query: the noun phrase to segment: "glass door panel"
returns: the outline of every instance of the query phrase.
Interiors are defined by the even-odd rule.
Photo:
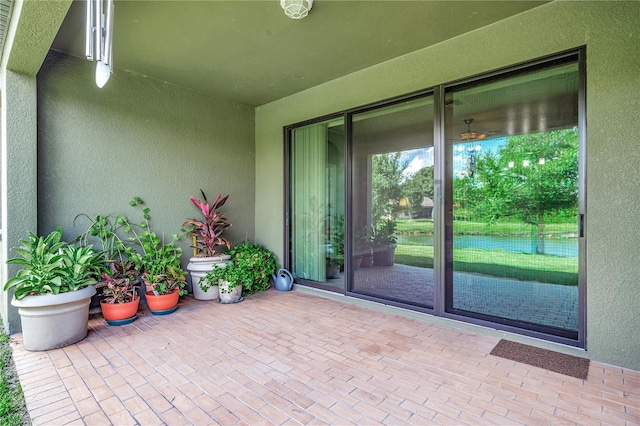
[[[291,271],[298,282],[304,281],[312,285],[337,289],[344,289],[344,128],[343,119],[317,123],[293,129],[291,134],[290,149],[290,245],[292,264]]]
[[[578,334],[578,249],[579,245],[578,206],[578,64],[574,58],[503,78],[495,78],[449,89],[445,96],[445,129],[449,190],[447,200],[446,311],[482,319],[576,339]]]
[[[357,293],[400,303],[432,308],[434,303],[433,242],[434,173],[433,124],[433,97],[429,95],[358,113],[352,115],[352,195],[351,200],[352,218],[351,237],[353,242],[351,255],[353,274],[350,291]]]

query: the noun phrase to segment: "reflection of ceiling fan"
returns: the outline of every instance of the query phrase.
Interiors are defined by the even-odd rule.
[[[447,99],[444,101],[444,105],[446,108],[450,108],[453,106],[457,106],[462,105],[462,102],[458,99]]]
[[[469,118],[464,120],[465,124],[467,124],[467,130],[464,132],[460,134],[460,138],[462,141],[466,141],[479,140],[484,139],[487,135],[484,133],[479,134],[475,131],[471,130],[471,123],[473,122],[473,118]]]

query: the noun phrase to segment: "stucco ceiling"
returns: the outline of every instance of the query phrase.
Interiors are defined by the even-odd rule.
[[[116,1],[113,51],[115,72],[131,72],[216,96],[255,106],[262,105],[350,73],[463,34],[541,5],[547,1],[402,1],[316,0],[309,15],[301,20],[293,20],[285,16],[278,0],[245,1],[241,0],[213,1],[148,1]],[[75,56],[84,57],[84,35],[85,1],[74,1],[52,47]]]

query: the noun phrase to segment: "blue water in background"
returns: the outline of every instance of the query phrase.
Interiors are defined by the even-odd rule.
[[[474,248],[488,250],[502,250],[515,253],[520,253],[531,254],[535,253],[535,242],[529,238],[508,236],[462,235],[454,235],[454,248]],[[545,248],[545,254],[563,257],[578,257],[578,238],[545,238],[544,242]],[[433,245],[433,235],[400,235],[398,238],[398,243],[415,243],[423,245]]]

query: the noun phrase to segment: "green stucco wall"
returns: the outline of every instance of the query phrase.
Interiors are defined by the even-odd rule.
[[[68,9],[72,0],[61,0],[56,2],[20,1],[14,2],[12,15],[7,29],[5,43],[0,65],[0,87],[2,99],[1,104],[2,112],[0,126],[2,130],[1,147],[2,154],[0,204],[2,212],[0,250],[0,282],[4,283],[7,278],[14,275],[19,268],[14,265],[9,266],[3,261],[10,257],[9,248],[19,245],[19,240],[37,229],[37,116],[36,75]],[[0,315],[7,331],[13,333],[21,330],[19,316],[16,309],[10,305],[12,291],[0,293]]]
[[[87,228],[87,221],[74,225],[74,217],[79,214],[120,213],[139,221],[139,212],[127,204],[133,196],[140,196],[151,210],[151,223],[154,231],[170,236],[179,233],[182,224],[187,218],[199,216],[199,211],[190,203],[189,196],[201,198],[200,187],[211,198],[219,192],[231,195],[224,208],[233,226],[226,235],[234,243],[254,237],[254,184],[255,178],[254,107],[216,99],[171,85],[116,69],[104,89],[98,89],[94,82],[94,63],[53,52],[45,62],[38,76],[38,232],[47,233],[59,226],[63,227],[65,239],[72,239]],[[188,262],[190,241],[183,237],[180,245],[184,248],[183,267]]]
[[[37,190],[36,151],[37,138],[36,125],[36,81],[35,77],[15,73],[11,71],[5,71],[2,76],[3,80],[2,101],[2,162],[0,168],[2,175],[1,181],[2,207],[2,240],[0,246],[0,258],[4,260],[14,256],[8,252],[9,247],[19,246],[19,239],[26,238],[26,232],[35,230],[37,225],[36,217],[37,207],[35,194]],[[13,292],[0,292],[0,314],[8,332],[20,331],[20,319],[16,308],[10,305]],[[3,286],[4,278],[14,276],[20,268],[15,265],[8,265],[4,261],[0,267]]]
[[[271,205],[271,209],[255,209],[256,239],[271,242],[269,246],[283,258],[283,189],[283,126],[331,113],[455,80],[581,46],[587,46],[587,349],[586,356],[598,361],[640,370],[640,264],[638,260],[640,235],[635,216],[640,209],[639,139],[637,129],[640,104],[640,33],[637,22],[640,11],[640,2],[554,2],[473,32],[355,73],[256,109],[256,206]]]

